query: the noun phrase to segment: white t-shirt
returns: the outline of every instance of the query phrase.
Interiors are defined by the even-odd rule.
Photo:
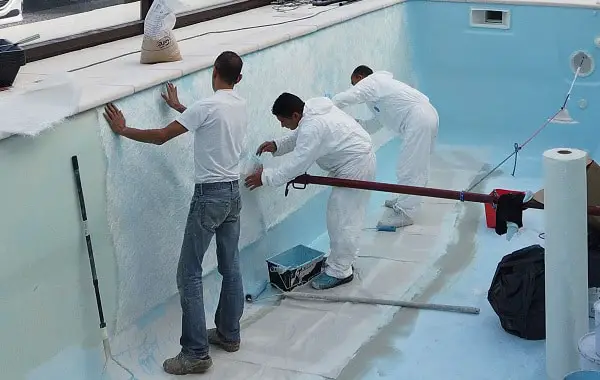
[[[247,124],[246,101],[233,90],[218,90],[211,96],[198,101],[180,115],[176,120],[194,135],[195,183],[206,183],[225,182],[239,180],[239,165]]]

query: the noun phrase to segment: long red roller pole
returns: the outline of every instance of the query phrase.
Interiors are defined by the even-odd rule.
[[[433,188],[409,186],[393,184],[355,180],[318,176],[304,174],[290,181],[286,187],[286,196],[288,192],[288,186],[291,185],[297,189],[299,188],[292,185],[306,185],[311,184],[359,189],[421,196],[456,200],[480,203],[496,204],[498,198],[494,196],[485,194]],[[533,201],[524,204],[524,208],[543,209],[543,204]],[[588,215],[600,216],[600,206],[588,206]]]

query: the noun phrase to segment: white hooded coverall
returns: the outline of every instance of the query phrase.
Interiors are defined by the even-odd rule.
[[[325,97],[309,99],[305,104],[303,115],[297,128],[291,133],[275,141],[277,149],[273,156],[279,156],[290,153],[291,157],[278,167],[264,169],[261,178],[264,185],[273,186],[281,186],[298,176],[304,174],[315,161],[321,169],[329,172],[330,177],[374,181],[376,171],[376,160],[370,136],[353,118],[334,106],[331,100]],[[341,279],[352,275],[352,266],[358,254],[360,233],[366,212],[366,207],[370,197],[370,191],[337,187],[333,187],[327,205],[327,225],[330,242],[330,252],[325,271],[327,275]]]
[[[332,100],[337,107],[343,108],[353,104],[366,103],[375,116],[382,125],[400,134],[403,140],[397,163],[396,175],[399,184],[410,186],[426,186],[429,178],[430,158],[438,131],[439,118],[436,109],[431,105],[427,96],[406,84],[394,79],[391,73],[384,71],[378,71],[364,78],[351,88],[346,91],[336,95]],[[421,197],[401,194],[397,199],[394,208],[397,212],[403,211],[412,220],[420,207]]]

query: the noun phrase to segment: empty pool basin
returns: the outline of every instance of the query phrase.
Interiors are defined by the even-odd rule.
[[[566,375],[564,379],[565,380],[600,380],[600,371],[584,370],[580,371],[576,371]]]

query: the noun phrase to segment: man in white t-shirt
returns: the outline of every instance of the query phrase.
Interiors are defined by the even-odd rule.
[[[212,82],[214,94],[186,108],[178,100],[176,87],[171,84],[167,84],[167,93],[162,95],[169,106],[182,114],[165,128],[141,130],[128,127],[121,111],[112,104],[106,106],[104,115],[112,130],[117,134],[137,141],[161,145],[190,130],[194,135],[195,189],[191,203],[177,270],[177,280],[182,310],[182,320],[181,351],[176,357],[168,359],[163,363],[164,371],[170,374],[180,375],[205,372],[213,365],[209,352],[209,343],[219,346],[229,352],[238,351],[240,343],[240,320],[243,313],[244,299],[238,249],[241,203],[238,181],[240,156],[247,127],[246,101],[233,88],[241,80],[242,60],[236,53],[227,51],[220,54],[214,62]],[[215,317],[216,328],[207,331],[204,311],[202,277],[202,261],[214,234],[216,234],[218,269],[223,278],[220,298]]]

